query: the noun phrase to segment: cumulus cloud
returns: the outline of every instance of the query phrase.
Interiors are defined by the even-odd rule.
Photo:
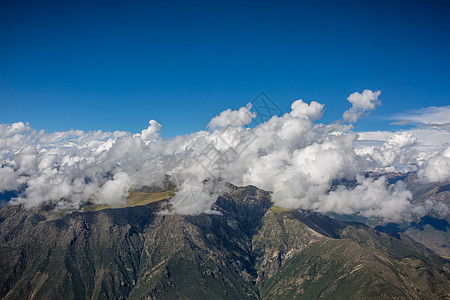
[[[319,103],[315,101],[312,101],[309,105],[301,100],[294,101],[291,106],[291,113],[290,113],[293,117],[297,117],[303,119],[309,120],[310,121],[314,121],[320,119],[323,115],[323,109],[324,105]]]
[[[248,124],[252,122],[253,118],[256,118],[256,113],[250,111],[252,107],[252,103],[248,103],[245,107],[241,107],[239,110],[234,110],[228,109],[222,112],[217,116],[211,119],[207,127],[213,129],[219,128],[223,128],[229,126],[243,126]]]
[[[1,168],[0,169],[0,192],[9,191],[18,189],[20,185],[20,182],[18,177],[12,168],[8,167],[9,166],[5,166]]]
[[[412,146],[416,144],[417,140],[411,132],[399,132],[401,133],[392,134],[381,147],[371,146],[362,147],[355,149],[357,154],[365,158],[373,164],[370,164],[377,167],[374,171],[394,171],[396,166],[407,165],[415,159],[415,152]]]
[[[171,200],[172,212],[184,214],[214,213],[210,208],[219,195],[227,191],[226,182],[241,185],[251,184],[263,189],[272,191],[274,204],[288,208],[312,209],[323,212],[358,213],[365,216],[395,219],[421,213],[427,209],[409,205],[410,194],[402,184],[388,186],[384,179],[374,180],[357,176],[366,170],[387,170],[402,165],[417,164],[416,151],[418,140],[411,132],[385,133],[371,136],[384,137],[377,145],[358,145],[362,137],[351,130],[352,126],[339,123],[323,124],[318,122],[322,116],[324,105],[314,101],[308,104],[300,99],[292,103],[290,112],[262,120],[254,129],[246,127],[256,116],[250,104],[237,110],[229,109],[212,118],[208,125],[208,129],[168,139],[160,137],[161,125],[152,119],[148,127],[139,133],[91,131],[87,132],[72,130],[65,132],[47,133],[35,130],[25,123],[4,124],[0,126],[0,189],[13,190],[23,186],[23,192],[13,203],[22,203],[29,207],[51,202],[60,209],[76,209],[88,201],[101,204],[122,205],[126,199],[130,189],[162,184],[167,174],[177,185],[176,195]],[[361,93],[353,93],[347,98],[354,106],[344,114],[344,119],[352,123],[365,112],[375,109],[380,92],[365,91]],[[432,174],[431,170],[449,158],[447,152],[435,152],[422,157],[423,177],[432,180],[446,180],[448,173]],[[356,180],[356,185],[352,189],[335,184],[343,180]]]
[[[10,124],[0,124],[0,137],[3,138],[11,136],[15,136],[17,134],[21,134],[32,131],[28,123],[18,122]]]
[[[140,137],[144,140],[154,139],[158,137],[159,135],[160,130],[162,126],[161,124],[154,120],[151,120],[150,119],[148,128],[141,131]]]
[[[112,179],[106,182],[100,187],[95,195],[96,202],[102,204],[107,204],[118,205],[125,204],[126,199],[128,196],[131,185],[131,180],[127,173],[123,172],[118,172],[120,173],[115,174]]]
[[[375,109],[375,107],[381,102],[377,99],[381,93],[381,91],[374,92],[370,90],[365,90],[361,93],[357,92],[351,94],[347,99],[353,106],[348,110],[343,113],[343,119],[345,122],[354,123],[365,113]]]
[[[335,190],[323,195],[319,195],[319,201],[313,204],[317,210],[325,212],[330,211],[343,214],[349,214],[358,213],[366,217],[382,217],[388,220],[399,220],[409,216],[412,212],[411,208],[418,209],[411,205],[410,201],[412,197],[411,192],[406,189],[406,185],[400,181],[386,188],[387,183],[385,177],[381,177],[375,180],[371,178],[365,178],[359,175],[357,178],[357,186],[353,188],[349,188],[341,186]]]
[[[446,151],[450,142],[450,132],[449,128],[450,120],[450,106],[445,106],[441,107],[430,107],[395,115],[390,119],[401,120],[392,124],[400,125],[409,124],[411,129],[394,132],[386,131],[380,131],[358,132],[358,140],[355,144],[356,152],[360,155],[373,162],[371,169],[385,171],[389,169],[393,170],[420,171],[420,178],[425,181],[449,181]],[[401,142],[392,144],[391,136],[403,136],[403,141],[407,143],[402,146]]]
[[[450,146],[433,156],[425,163],[423,168],[420,170],[419,174],[422,179],[429,182],[442,182],[450,180]]]

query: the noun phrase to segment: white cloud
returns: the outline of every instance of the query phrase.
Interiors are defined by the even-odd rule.
[[[13,169],[7,166],[5,166],[0,168],[0,192],[14,190],[18,189],[20,185],[19,179]]]
[[[30,145],[23,148],[18,154],[16,160],[19,175],[28,175],[32,174],[37,171],[38,162],[37,157],[37,151],[36,147]]]
[[[419,174],[422,179],[426,181],[433,182],[442,182],[450,180],[450,146],[441,152],[432,157],[426,161],[423,168],[420,170]]]
[[[143,130],[142,131],[140,135],[142,139],[147,140],[157,138],[159,135],[160,130],[162,126],[161,124],[154,120],[151,120],[150,119],[148,128]]]
[[[413,150],[412,146],[415,145],[417,140],[411,132],[400,132],[392,135],[381,146],[370,146],[360,147],[355,150],[357,154],[365,158],[376,168],[375,171],[390,171],[390,168],[397,165],[406,165],[410,164],[412,160],[415,160],[415,153]]]
[[[26,133],[32,131],[28,123],[18,122],[10,124],[0,124],[0,138],[3,138],[13,136],[17,134],[21,134]]]
[[[312,101],[309,105],[301,100],[297,100],[292,103],[291,108],[291,114],[293,117],[297,117],[303,119],[309,120],[310,121],[314,121],[321,118],[323,114],[322,110],[323,110],[324,105],[319,103],[315,101]]]
[[[251,184],[273,192],[273,199],[276,204],[288,208],[301,208],[322,211],[351,212],[391,219],[422,213],[427,209],[408,205],[410,196],[402,185],[388,187],[385,181],[359,178],[357,186],[353,189],[341,187],[332,192],[328,192],[335,182],[345,178],[351,180],[362,172],[369,170],[388,170],[402,165],[418,168],[423,165],[422,177],[432,180],[446,180],[448,173],[434,174],[430,171],[445,170],[446,152],[439,151],[442,147],[442,141],[430,152],[430,148],[421,147],[426,135],[419,132],[371,132],[357,134],[351,131],[352,126],[338,123],[324,124],[316,122],[322,117],[324,105],[313,101],[308,104],[300,100],[292,103],[290,112],[280,116],[274,116],[252,129],[243,127],[255,117],[250,104],[237,110],[227,110],[214,117],[207,126],[211,129],[169,139],[164,139],[159,136],[161,125],[152,119],[149,123],[149,127],[134,135],[126,132],[79,131],[73,130],[48,134],[42,131],[37,131],[22,123],[0,125],[0,135],[1,189],[17,189],[23,183],[25,187],[24,193],[15,201],[29,207],[53,202],[57,207],[75,209],[87,201],[117,205],[124,203],[129,189],[161,184],[167,174],[178,181],[179,190],[172,201],[175,212],[186,214],[211,213],[211,206],[219,194],[224,192],[226,182],[242,185]],[[348,97],[353,106],[343,119],[352,120],[375,108],[380,92],[365,91],[361,94],[356,92]]]
[[[252,122],[253,118],[256,118],[256,113],[250,111],[252,107],[252,103],[248,103],[246,107],[242,107],[238,110],[234,110],[228,109],[220,113],[219,115],[212,118],[207,127],[212,129],[228,127],[229,126],[236,126],[238,127],[246,125]]]
[[[411,111],[410,112],[397,114],[391,118],[395,120],[400,120],[400,122],[405,123],[417,123],[429,125],[445,125],[443,128],[447,130],[450,123],[450,105],[444,106],[439,107],[433,106]],[[439,128],[440,126],[435,127]]]
[[[447,128],[450,121],[450,106],[443,107],[432,107],[395,115],[393,119],[408,119],[407,123],[415,125],[412,129],[394,132],[384,131],[359,132],[356,144],[356,152],[370,160],[376,161],[376,164],[371,166],[372,171],[383,166],[385,171],[389,165],[391,169],[402,170],[420,170],[421,178],[428,181],[445,181],[450,179],[447,175],[448,171],[447,159],[444,153],[450,142],[450,132]],[[414,137],[415,142],[401,147],[393,145],[386,147],[390,144],[389,138],[394,135],[407,137],[405,136],[409,135]],[[387,158],[395,156],[394,160]],[[402,125],[406,122],[400,122]]]
[[[381,91],[374,92],[370,90],[364,90],[363,93],[356,92],[351,94],[347,99],[353,106],[348,110],[343,113],[343,119],[345,122],[354,123],[365,113],[375,109],[375,107],[381,102],[377,99],[381,93]]]
[[[319,201],[314,204],[316,209],[324,212],[331,211],[343,214],[349,214],[358,213],[366,217],[381,217],[387,220],[398,220],[410,217],[412,205],[410,203],[412,196],[411,192],[406,189],[406,185],[402,182],[399,182],[386,188],[386,181],[385,176],[375,180],[371,178],[365,178],[359,175],[357,179],[358,185],[352,189],[342,186],[335,190],[323,195],[319,195]]]
[[[115,174],[112,180],[109,180],[102,185],[99,189],[95,196],[97,201],[95,202],[102,204],[109,203],[107,204],[118,205],[124,204],[128,196],[131,185],[131,180],[127,173],[123,172],[118,172],[120,173]]]

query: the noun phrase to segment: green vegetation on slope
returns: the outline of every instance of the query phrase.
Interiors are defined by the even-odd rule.
[[[131,190],[125,204],[118,206],[114,206],[107,204],[92,204],[84,207],[82,211],[98,211],[106,209],[118,209],[128,207],[133,207],[145,205],[156,202],[169,199],[169,198],[174,196],[174,191],[154,192],[146,192]]]

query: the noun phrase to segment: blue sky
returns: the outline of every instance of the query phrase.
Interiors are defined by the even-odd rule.
[[[450,33],[449,4],[444,1],[302,1],[256,1],[198,2],[166,1],[162,3],[113,1],[1,1],[0,9],[0,123],[29,122],[33,128],[54,131],[73,129],[138,132],[147,127],[150,118],[162,123],[162,136],[173,136],[203,129],[211,118],[228,108],[236,109],[247,104],[263,90],[287,113],[293,100],[317,101],[325,104],[324,122],[336,121],[350,105],[346,100],[350,93],[367,89],[382,91],[380,99],[383,103],[369,118],[360,121],[355,125],[357,130],[391,129],[384,117],[427,106],[441,106],[450,104]]]

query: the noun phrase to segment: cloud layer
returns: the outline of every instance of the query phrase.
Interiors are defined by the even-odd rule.
[[[65,132],[47,133],[35,130],[22,122],[0,125],[0,191],[22,190],[21,196],[13,201],[30,207],[49,202],[62,209],[76,209],[88,201],[118,205],[124,203],[130,189],[162,184],[167,174],[178,185],[178,191],[171,201],[175,212],[186,214],[213,213],[211,207],[218,195],[226,191],[226,182],[242,185],[252,184],[260,188],[272,191],[274,204],[288,208],[314,209],[321,212],[358,213],[364,216],[395,220],[423,213],[436,208],[410,205],[411,194],[402,184],[388,185],[383,177],[377,180],[361,177],[360,173],[371,170],[419,170],[421,179],[431,181],[450,181],[450,148],[438,144],[424,152],[413,132],[384,133],[381,143],[362,144],[364,138],[351,130],[351,126],[339,123],[322,124],[317,121],[323,116],[324,105],[313,101],[309,104],[299,99],[292,103],[290,112],[280,116],[272,116],[252,127],[251,123],[256,116],[251,104],[236,110],[228,109],[212,119],[205,130],[169,139],[159,137],[162,126],[153,119],[141,133],[91,131],[87,132],[72,130]],[[353,93],[347,99],[353,106],[343,114],[343,121],[354,122],[365,113],[375,108],[380,92],[365,90],[361,93]],[[337,182],[344,179],[358,182],[354,187],[336,186]]]

